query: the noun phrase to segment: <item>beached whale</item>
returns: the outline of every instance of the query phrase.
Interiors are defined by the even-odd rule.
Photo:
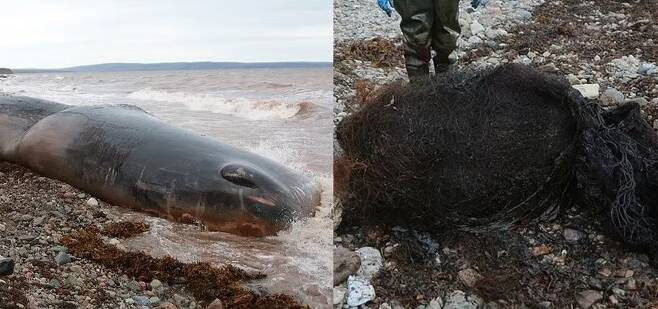
[[[0,96],[0,159],[15,162],[28,167],[43,175],[61,180],[113,204],[140,210],[173,220],[195,218],[214,230],[254,236],[271,235],[288,226],[291,221],[311,215],[319,203],[320,191],[318,183],[282,165],[260,156],[237,148],[201,134],[168,125],[139,108],[131,105],[71,106],[34,98],[14,96]]]

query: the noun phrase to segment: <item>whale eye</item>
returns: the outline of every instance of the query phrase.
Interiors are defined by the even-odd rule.
[[[254,176],[246,167],[239,165],[235,164],[231,164],[222,168],[220,172],[223,178],[237,185],[247,187],[253,188],[257,188],[257,185],[253,182]]]

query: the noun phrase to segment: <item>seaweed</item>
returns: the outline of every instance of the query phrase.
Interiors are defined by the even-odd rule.
[[[60,242],[69,248],[72,254],[77,257],[86,259],[137,279],[147,281],[155,278],[170,284],[181,284],[187,287],[196,298],[202,302],[209,303],[216,299],[220,299],[227,308],[305,308],[291,296],[282,294],[266,295],[259,295],[241,286],[241,282],[264,278],[264,274],[259,273],[251,274],[237,267],[230,265],[215,267],[206,262],[183,263],[169,256],[161,258],[154,258],[143,252],[134,252],[124,251],[103,241],[102,235],[109,235],[126,236],[133,232],[148,229],[143,223],[120,223],[107,226],[102,230],[94,226],[79,230],[63,238]]]
[[[374,39],[352,41],[336,46],[334,53],[334,62],[336,63],[346,59],[355,60],[368,61],[372,62],[375,67],[395,67],[402,66],[404,58],[402,45],[400,40],[395,41],[383,38],[372,38]]]
[[[134,236],[145,232],[149,230],[149,225],[141,221],[136,222],[130,221],[123,221],[119,222],[114,222],[104,225],[102,232],[102,234],[109,237],[120,238],[124,239],[129,238]]]

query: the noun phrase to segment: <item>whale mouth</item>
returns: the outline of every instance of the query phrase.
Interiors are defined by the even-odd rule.
[[[248,199],[261,204],[264,205],[273,207],[277,205],[275,203],[272,199],[264,197],[258,196],[250,196],[246,198]]]

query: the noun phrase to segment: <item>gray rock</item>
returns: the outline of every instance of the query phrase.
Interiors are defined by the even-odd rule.
[[[443,307],[443,300],[439,297],[436,298],[431,300],[425,308],[428,309],[442,309]]]
[[[68,253],[68,249],[67,247],[58,245],[51,248],[52,251],[56,253],[63,252],[64,252]]]
[[[345,295],[347,291],[346,288],[342,287],[343,286],[338,286],[333,289],[333,301],[334,307],[338,307],[338,308],[342,307],[342,306],[345,301]]]
[[[345,281],[351,275],[357,272],[361,265],[361,260],[358,254],[354,252],[343,247],[338,246],[334,250],[334,286],[338,285]]]
[[[625,264],[629,267],[636,270],[642,269],[648,267],[648,264],[640,259],[631,257],[625,260],[624,263]],[[658,118],[654,121],[654,125],[657,121],[658,123]]]
[[[216,299],[205,308],[207,309],[224,309],[224,307],[223,303],[220,299]]]
[[[80,266],[78,265],[74,265],[70,267],[70,269],[72,272],[80,274],[84,272],[83,268]]]
[[[633,278],[629,278],[627,282],[626,283],[625,288],[632,291],[637,289],[637,280]]]
[[[527,56],[525,55],[521,55],[523,56],[519,56],[514,62],[518,62],[526,65],[530,65],[531,64],[533,60]]]
[[[468,38],[468,43],[473,44],[478,44],[482,43],[482,39],[475,35],[472,36]]]
[[[33,220],[32,223],[35,226],[39,226],[43,224],[43,223],[46,218],[46,216],[40,216],[42,217],[38,217]]]
[[[636,98],[624,100],[624,104],[629,103],[636,103],[641,106],[639,107],[644,107],[648,105],[648,101],[645,98],[641,97],[636,97]]]
[[[602,290],[603,288],[601,280],[600,280],[596,278],[590,278],[588,282],[588,285],[592,288],[598,290]]]
[[[375,299],[375,291],[373,286],[369,284],[368,280],[360,277],[350,276],[347,283],[347,305],[352,307],[356,307],[367,303]]]
[[[584,309],[587,309],[602,299],[603,299],[603,295],[599,292],[594,290],[587,290],[580,292],[576,297],[577,302],[580,307]]]
[[[61,251],[56,255],[55,259],[55,263],[56,261],[57,265],[64,265],[71,262],[72,260],[71,256],[67,253],[63,251]]]
[[[149,297],[139,295],[141,296],[133,296],[132,300],[133,300],[136,305],[146,306],[150,305],[150,301]]]
[[[156,305],[160,303],[161,301],[159,297],[155,296],[149,298],[149,303],[152,305]]]
[[[177,308],[173,303],[169,302],[164,302],[162,303],[156,307],[154,308],[157,309],[177,309]]]
[[[499,65],[500,64],[500,60],[496,58],[489,58],[487,61],[487,63],[489,63],[495,66]]]
[[[446,298],[445,304],[443,309],[476,309],[480,307],[483,303],[482,299],[474,295],[467,295],[463,291],[459,290],[455,290],[449,294]]]
[[[10,258],[1,258],[0,261],[0,276],[5,276],[13,274],[14,270],[15,264],[14,260]]]
[[[579,78],[575,75],[570,73],[570,74],[567,75],[567,78],[569,82],[571,85],[575,85],[580,84],[580,82]]]
[[[481,278],[481,275],[475,270],[471,268],[467,268],[459,271],[458,274],[459,279],[466,285],[469,287],[473,287],[477,281]]]
[[[612,291],[615,295],[622,296],[622,297],[626,295],[626,291],[620,288],[616,287],[612,288]]]
[[[494,39],[501,35],[501,32],[497,30],[489,28],[485,30],[485,36],[490,39]]]
[[[17,238],[22,241],[29,242],[35,239],[34,235],[26,234],[25,235],[21,235]]]
[[[599,85],[597,84],[582,84],[580,85],[573,85],[573,89],[574,88],[580,92],[583,97],[591,99],[595,99],[599,97]]]
[[[380,253],[376,248],[370,247],[364,247],[357,250],[361,262],[361,266],[357,272],[357,275],[368,280],[369,280],[382,268],[383,264],[383,259]]]
[[[607,65],[607,72],[617,77],[622,79],[622,81],[627,81],[638,76],[638,72],[640,69],[640,61],[632,55],[628,56],[623,56],[623,57],[611,60]]]
[[[548,301],[543,301],[538,304],[540,308],[551,309],[553,306],[552,302]]]
[[[46,284],[46,287],[52,289],[56,289],[60,287],[61,286],[59,281],[58,280],[53,278]]]
[[[639,68],[637,73],[651,75],[647,73],[656,69],[656,65],[652,63],[643,63]]]
[[[178,294],[174,294],[172,298],[178,305],[183,305],[187,304],[188,300],[184,297]]]
[[[91,197],[93,198],[89,198],[86,203],[88,206],[95,207],[99,205],[98,201],[95,198]]]
[[[498,49],[500,47],[499,44],[492,40],[485,40],[485,44],[489,47],[493,49]]]
[[[485,30],[485,28],[476,20],[474,20],[471,24],[470,28],[472,35],[476,35],[481,32]]]
[[[157,289],[161,287],[162,287],[162,285],[161,281],[157,280],[158,279],[153,279],[150,283],[151,288],[153,289]]]
[[[559,70],[555,64],[551,62],[545,65],[541,65],[543,66],[539,67],[539,70],[550,73],[555,73],[559,72]]]
[[[515,18],[520,21],[525,21],[529,20],[532,16],[532,15],[529,11],[522,9],[518,9],[514,14],[514,18]]]
[[[393,309],[393,307],[387,303],[385,302],[386,303],[382,303],[379,307],[379,309]]]
[[[580,232],[580,231],[568,228],[565,228],[563,232],[564,239],[571,243],[576,243],[583,237],[583,233]]]
[[[81,278],[74,275],[70,275],[65,279],[64,283],[67,285],[74,287],[79,287],[83,285],[83,281]]]
[[[624,102],[624,94],[614,88],[607,88],[601,95],[599,99],[601,103],[601,105],[606,106],[613,106],[618,105]]]

